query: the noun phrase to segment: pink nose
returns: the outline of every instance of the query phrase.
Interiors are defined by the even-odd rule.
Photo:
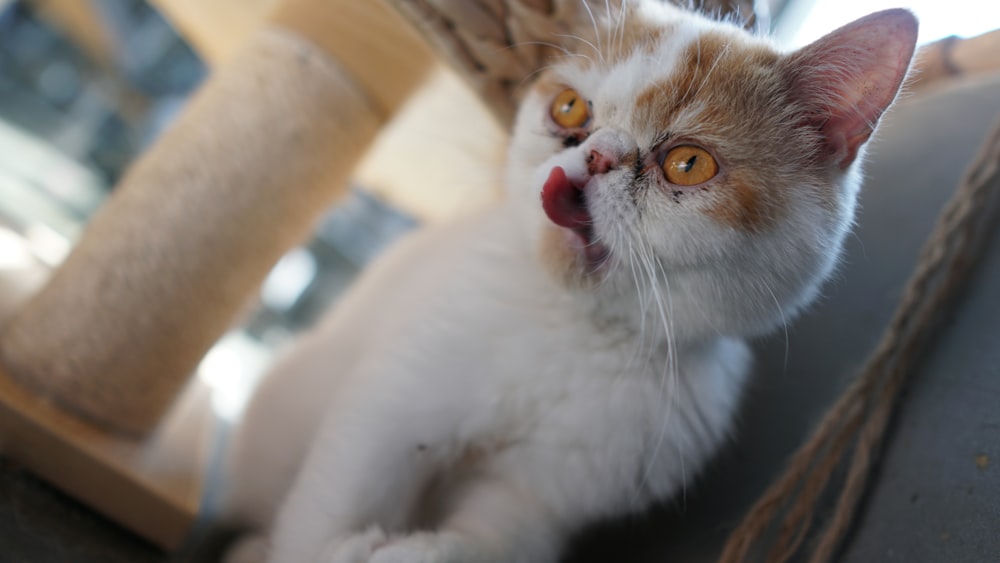
[[[610,156],[593,147],[586,158],[587,165],[589,174],[592,176],[606,173],[614,167],[615,163],[614,159]]]

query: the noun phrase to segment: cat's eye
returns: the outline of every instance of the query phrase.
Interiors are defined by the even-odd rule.
[[[681,145],[670,149],[662,163],[662,168],[667,179],[670,183],[681,186],[692,186],[708,181],[718,174],[718,165],[714,158],[705,150],[699,147],[691,145]]]
[[[589,103],[573,89],[568,88],[559,93],[553,100],[550,110],[551,118],[560,126],[567,129],[583,127],[590,120],[590,112]]]

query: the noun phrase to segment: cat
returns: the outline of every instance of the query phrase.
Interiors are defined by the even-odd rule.
[[[591,49],[569,54],[540,74],[522,100],[508,154],[505,199],[477,213],[412,234],[375,263],[328,316],[279,360],[256,392],[229,454],[229,510],[257,533],[233,549],[231,561],[268,557],[275,563],[532,563],[557,561],[569,536],[590,522],[646,509],[678,492],[730,436],[752,360],[746,340],[776,330],[808,305],[832,271],[854,216],[865,147],[880,117],[895,99],[910,66],[917,34],[917,20],[906,10],[888,10],[857,20],[794,52],[783,52],[764,38],[663,2],[633,2],[596,24]]]

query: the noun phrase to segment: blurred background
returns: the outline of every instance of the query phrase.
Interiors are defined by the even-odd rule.
[[[272,0],[247,0],[234,10],[232,0],[160,0],[0,0],[0,272],[20,268],[34,272],[21,281],[20,293],[31,292],[66,255],[89,216],[99,208],[133,160],[164,130],[214,64],[225,59],[238,42],[239,33],[273,4]],[[350,197],[329,211],[311,242],[288,253],[273,270],[243,326],[227,335],[206,358],[200,371],[205,382],[221,386],[220,373],[240,372],[252,378],[266,365],[272,351],[331,304],[370,259],[394,239],[422,222],[436,221],[491,197],[488,188],[464,189],[463,182],[476,177],[485,187],[494,177],[482,163],[495,163],[504,134],[476,108],[477,100],[443,69],[414,101],[423,111],[402,113],[360,169]],[[901,5],[913,9],[921,19],[921,44],[953,35],[969,37],[1000,27],[1000,5],[973,0],[864,0],[772,0],[759,6],[761,21],[789,46],[801,45],[846,22],[874,10]],[[226,9],[240,16],[215,33],[215,42],[198,44],[198,28],[214,25]],[[422,185],[442,185],[440,193],[413,193],[404,189],[407,177],[420,174]],[[230,399],[218,399],[221,415],[238,408],[244,386],[238,384]],[[416,144],[435,146],[449,154],[414,157],[410,149]],[[445,170],[425,163],[446,161],[453,163]]]

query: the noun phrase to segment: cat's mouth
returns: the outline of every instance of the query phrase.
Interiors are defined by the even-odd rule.
[[[586,182],[576,182],[570,179],[562,167],[558,166],[552,168],[543,186],[541,196],[543,210],[551,221],[557,225],[567,229],[573,233],[582,253],[591,267],[595,268],[605,262],[608,255],[608,248],[596,240],[593,218],[589,210],[585,190]]]

